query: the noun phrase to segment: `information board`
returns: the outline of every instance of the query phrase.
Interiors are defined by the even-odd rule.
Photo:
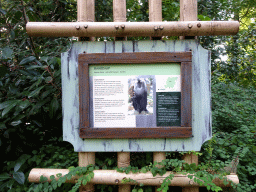
[[[90,88],[92,86],[90,105],[90,118],[90,127],[97,128],[120,127],[148,127],[181,126],[181,87],[180,64],[176,63],[170,63],[162,64],[119,64],[89,65]]]
[[[191,137],[192,133],[191,120],[191,61],[192,57],[191,52],[159,53],[152,53],[149,52],[145,53],[86,54],[79,54],[79,72],[80,102],[80,137],[85,138],[144,138]]]

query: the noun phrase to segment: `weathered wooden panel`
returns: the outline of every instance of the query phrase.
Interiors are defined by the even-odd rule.
[[[103,151],[107,152],[114,151],[125,151],[129,152],[136,151],[188,151],[192,150],[196,151],[200,151],[201,145],[207,140],[211,138],[211,102],[210,97],[211,93],[210,84],[211,77],[210,76],[210,52],[202,48],[196,40],[160,41],[137,41],[133,42],[129,41],[107,42],[80,42],[74,43],[69,51],[65,53],[62,53],[62,82],[63,98],[62,102],[63,108],[63,135],[64,141],[68,141],[73,145],[76,152],[86,151],[88,152]],[[173,138],[165,139],[88,139],[81,139],[79,136],[79,101],[78,70],[78,54],[83,53],[112,53],[135,52],[182,52],[185,51],[192,51],[192,129],[193,138],[171,139]]]

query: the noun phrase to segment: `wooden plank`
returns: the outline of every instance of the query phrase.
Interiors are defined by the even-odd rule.
[[[191,120],[192,114],[192,106],[191,102],[192,98],[192,63],[190,62],[182,62],[181,65],[181,79],[182,77],[181,86],[181,126],[187,127],[191,127],[192,125],[192,118]]]
[[[80,137],[83,138],[131,138],[135,139],[142,138],[187,138],[192,136],[192,128],[190,127],[167,127],[165,128],[80,128]]]
[[[89,89],[89,71],[88,64],[83,64],[85,65],[78,65],[79,77],[79,105],[80,105],[79,109],[80,119],[83,119],[83,121],[80,121],[80,127],[89,127]]]
[[[189,52],[156,52],[126,53],[110,53],[104,54],[106,53],[85,54],[79,54],[78,59],[80,63],[96,64],[113,63],[119,64],[127,63],[125,64],[134,63],[138,64],[143,63],[160,63],[181,62],[189,62],[192,60],[192,56],[191,52],[187,51]]]

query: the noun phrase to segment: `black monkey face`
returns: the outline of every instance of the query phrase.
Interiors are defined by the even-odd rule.
[[[137,84],[138,88],[141,88],[142,84],[142,82],[140,80],[139,78]]]
[[[144,88],[145,87],[145,83],[139,79],[138,78],[136,85],[137,88],[142,88],[143,87]]]

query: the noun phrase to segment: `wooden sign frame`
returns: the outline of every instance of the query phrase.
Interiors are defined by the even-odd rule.
[[[79,54],[78,59],[79,92],[79,129],[80,138],[151,138],[185,138],[192,137],[192,62],[192,52],[134,52],[132,53],[105,53]],[[181,67],[181,126],[140,128],[91,128],[89,122],[89,102],[90,98],[89,75],[89,64],[133,64],[138,64],[143,63],[143,64],[172,63],[180,63]]]

